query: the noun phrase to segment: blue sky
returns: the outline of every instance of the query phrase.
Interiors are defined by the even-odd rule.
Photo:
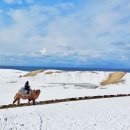
[[[40,66],[71,67],[77,67],[116,68],[129,68],[130,66],[130,1],[128,0],[1,0],[0,3],[0,65]]]

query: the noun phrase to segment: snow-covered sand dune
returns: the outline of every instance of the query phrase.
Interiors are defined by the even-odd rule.
[[[129,130],[130,128],[129,121],[130,123],[130,97],[121,97],[123,98],[103,99],[93,100],[72,102],[60,103],[56,104],[39,106],[35,106],[20,108],[16,108],[0,110],[0,130],[17,130],[15,129],[22,130],[56,130]],[[101,86],[100,83],[106,79],[113,72],[97,72],[99,71],[92,72],[82,71],[84,72],[76,71],[75,72],[69,71],[63,71],[57,72],[57,70],[45,70],[41,72],[34,76],[28,77],[21,77],[28,73],[28,72],[17,70],[4,69],[0,69],[0,105],[13,103],[12,102],[15,94],[20,88],[24,86],[24,83],[28,80],[33,90],[34,89],[41,89],[41,94],[37,100],[57,99],[74,97],[78,97],[92,95],[100,95],[119,94],[130,93],[130,73],[128,73],[122,78],[122,82],[115,84],[110,84],[105,86]],[[28,102],[23,100],[20,102]]]
[[[4,69],[0,69],[0,94],[3,98],[0,101],[0,105],[4,104],[8,104],[12,103],[15,94],[20,88],[24,86],[24,83],[28,80],[32,89],[40,89],[41,93],[38,100],[56,99],[63,98],[77,97],[86,96],[91,95],[89,96],[96,95],[103,95],[116,94],[120,94],[129,93],[130,91],[130,80],[129,82],[130,77],[130,73],[128,73],[123,77],[122,82],[121,82],[117,84],[112,84],[104,86],[101,86],[100,83],[108,77],[112,72],[87,71],[65,71],[49,70],[45,70],[41,72],[34,76],[26,77],[20,77],[28,74],[28,72],[17,70]],[[27,102],[22,100],[21,102]]]

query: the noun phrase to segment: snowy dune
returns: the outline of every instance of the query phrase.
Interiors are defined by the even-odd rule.
[[[4,69],[0,69],[0,94],[3,98],[0,101],[0,105],[4,104],[8,104],[12,103],[15,94],[20,88],[24,86],[24,83],[28,80],[32,89],[40,89],[41,93],[38,100],[56,99],[73,97],[86,96],[91,95],[89,96],[95,95],[120,94],[129,93],[130,91],[130,80],[129,82],[130,77],[130,73],[128,73],[122,78],[123,82],[117,84],[113,84],[104,86],[101,86],[100,83],[108,77],[112,72],[104,72],[94,71],[96,72],[88,71],[61,71],[57,73],[57,70],[45,70],[41,73],[36,74],[38,75],[27,77],[19,77],[28,74],[28,72],[17,70]],[[27,102],[23,100],[22,100],[21,102]]]
[[[15,129],[22,130],[56,130],[129,130],[130,128],[129,121],[130,123],[130,97],[121,97],[123,98],[118,98],[91,100],[72,102],[61,103],[46,105],[25,107],[0,110],[0,130],[17,130]],[[26,77],[20,77],[30,73],[25,71],[5,69],[0,69],[0,94],[2,98],[0,98],[0,105],[13,103],[12,102],[15,94],[24,84],[28,79],[33,90],[34,89],[40,89],[41,93],[37,101],[39,100],[56,99],[74,97],[84,96],[91,95],[100,95],[119,94],[130,93],[130,73],[128,73],[123,77],[122,81],[116,84],[112,84],[104,86],[99,85],[101,82],[107,79],[107,77],[113,72],[100,72],[96,71],[94,72],[84,71],[82,72],[78,71],[72,72],[74,71],[62,71],[58,72],[57,70],[45,70],[41,72],[34,76]],[[27,102],[25,99],[20,102]]]

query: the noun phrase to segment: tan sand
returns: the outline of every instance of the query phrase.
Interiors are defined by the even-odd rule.
[[[32,71],[24,75],[23,77],[28,77],[38,75],[36,74],[41,73],[45,71],[42,69],[40,70],[38,70]]]
[[[45,74],[49,74],[56,73],[63,73],[61,71],[57,71],[53,72],[54,71],[47,71],[49,72],[45,72]]]
[[[32,71],[24,75],[23,77],[26,77],[35,76],[39,73],[41,73],[45,71],[46,70],[40,69],[42,70],[38,70]],[[48,72],[43,73],[46,74],[59,73],[61,73],[61,71],[54,71],[56,72],[50,71],[46,71]]]
[[[115,73],[111,73],[106,80],[102,81],[101,84],[101,85],[105,85],[112,84],[120,82],[123,77],[125,76],[126,72],[113,72]]]

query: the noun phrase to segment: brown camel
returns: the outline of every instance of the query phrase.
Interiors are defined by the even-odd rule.
[[[28,99],[28,103],[30,103],[30,101],[33,101],[33,105],[35,105],[35,100],[39,97],[40,93],[40,92],[39,88],[38,90],[32,90],[31,89],[30,94],[26,95],[24,95],[20,92],[17,93],[14,98],[13,104],[15,104],[16,100],[18,105],[20,104],[20,99]]]

